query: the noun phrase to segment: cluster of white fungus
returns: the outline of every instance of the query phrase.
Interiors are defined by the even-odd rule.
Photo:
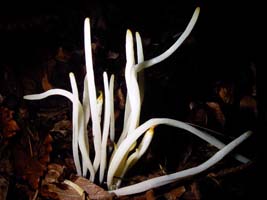
[[[141,37],[138,32],[135,34],[136,44],[136,53],[137,63],[135,60],[135,54],[133,36],[130,30],[127,30],[126,37],[126,59],[125,78],[127,89],[127,94],[123,125],[123,129],[118,141],[115,141],[115,136],[114,103],[113,99],[114,81],[114,74],[108,78],[107,72],[103,72],[104,92],[97,98],[92,58],[91,40],[90,25],[89,18],[86,18],[84,24],[84,43],[85,53],[86,75],[84,79],[83,98],[81,103],[79,97],[78,90],[74,74],[69,74],[72,92],[61,89],[52,89],[40,94],[28,95],[24,96],[24,99],[31,100],[43,99],[52,95],[61,95],[66,97],[73,103],[72,110],[73,137],[72,141],[73,155],[74,161],[78,175],[85,176],[90,175],[90,180],[94,182],[97,172],[99,179],[99,183],[103,183],[105,176],[108,189],[117,195],[127,195],[142,192],[157,187],[200,173],[213,165],[219,161],[233,149],[251,135],[250,131],[243,134],[230,143],[226,145],[207,133],[201,131],[186,123],[177,120],[165,118],[154,118],[147,121],[140,125],[139,122],[143,98],[144,87],[143,70],[162,61],[171,55],[183,42],[191,32],[199,16],[200,8],[196,8],[192,17],[184,32],[170,48],[160,55],[154,58],[144,61]],[[121,179],[125,174],[142,156],[146,151],[152,140],[154,132],[154,127],[163,124],[186,130],[206,141],[220,150],[208,160],[198,166],[168,175],[153,178],[143,182],[125,187],[120,188]],[[93,136],[94,154],[94,159],[90,158],[89,149],[88,133],[87,128],[88,123],[91,123]],[[111,150],[107,146],[108,138],[116,144],[111,156],[107,156],[107,152]],[[236,159],[245,163],[250,160],[240,155],[235,155]],[[103,100],[104,102],[104,111],[102,112]],[[103,121],[101,124],[102,114],[104,113]],[[139,137],[143,137],[138,145]],[[114,177],[121,177],[119,179]]]

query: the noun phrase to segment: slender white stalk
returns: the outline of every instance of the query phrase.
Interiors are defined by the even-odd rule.
[[[89,150],[90,150],[89,145],[89,140],[88,135],[87,126],[89,122],[90,116],[90,110],[89,97],[87,81],[87,73],[84,78],[83,98],[82,107],[83,107],[84,119],[84,141],[86,146],[84,147],[88,150],[88,154],[90,155]],[[95,176],[95,171],[90,168],[89,167],[90,175],[90,180],[93,181]],[[90,162],[91,164],[91,159]],[[85,164],[84,162],[83,164]]]
[[[77,86],[74,75],[73,73],[69,73],[69,77],[71,85],[73,97],[73,109],[72,116],[73,132],[78,134],[72,134],[74,135],[72,136],[77,135],[77,137],[73,137],[73,146],[77,145],[78,143],[78,139],[80,132],[81,127],[78,126],[80,125],[79,122],[80,122],[79,115],[79,99]],[[85,165],[84,159],[82,156],[82,174],[85,175],[87,171],[87,169]]]
[[[110,106],[111,108],[110,101],[110,97],[108,79],[107,74],[105,71],[103,74],[104,85],[105,101],[104,121],[102,136],[101,151],[101,157],[100,168],[99,179],[100,183],[102,183],[104,178],[105,168],[106,170],[107,154],[107,148],[106,150],[107,145],[107,141],[109,133],[110,119]]]
[[[226,145],[224,144],[214,137],[195,128],[183,122],[177,120],[166,118],[155,118],[147,121],[134,130],[132,134],[128,135],[118,148],[113,157],[110,163],[108,171],[107,180],[108,187],[111,188],[113,184],[113,179],[115,172],[116,172],[119,165],[119,161],[122,160],[129,150],[129,149],[144,132],[151,127],[162,124],[168,125],[186,130],[190,132],[211,144],[216,147],[220,149],[224,147]]]
[[[130,120],[129,129],[127,134],[129,134],[138,126],[139,122],[141,104],[140,97],[139,87],[137,81],[137,74],[135,69],[134,66],[135,61],[134,60],[134,51],[133,38],[132,34],[130,30],[127,30],[126,37],[126,58],[127,62],[126,64],[125,75],[127,90],[131,109],[131,111],[130,116],[131,114]]]
[[[89,158],[89,147],[87,131],[87,127],[85,123],[84,118],[83,108],[79,100],[77,84],[76,83],[75,77],[73,73],[69,74],[73,96],[74,102],[73,100],[73,107],[79,110],[77,110],[73,112],[74,120],[73,119],[73,124],[76,128],[78,132],[78,143],[81,151],[82,159],[83,171],[82,175],[86,177],[87,171],[88,169],[90,173],[90,179],[94,181],[95,174],[91,161]]]
[[[156,64],[163,61],[164,60],[168,57],[175,52],[188,36],[191,32],[197,20],[199,15],[200,9],[201,8],[197,7],[194,12],[192,17],[184,32],[182,34],[172,46],[163,53],[162,54],[158,56],[143,62],[136,64],[139,66],[136,66],[138,72],[144,69],[145,68],[147,68]]]
[[[146,131],[145,135],[144,135],[142,140],[135,152],[131,154],[128,158],[124,167],[119,177],[124,177],[124,176],[129,169],[140,159],[147,150],[152,140],[154,133],[154,127],[152,127]],[[123,179],[118,179],[117,183],[116,184],[116,188],[119,188],[121,183],[121,180]]]
[[[253,133],[249,131],[243,134],[231,142],[220,150],[209,159],[203,163],[195,167],[184,170],[171,174],[158,177],[147,180],[133,185],[128,186],[115,190],[108,191],[111,193],[115,193],[117,196],[128,195],[129,195],[142,192],[168,184],[173,182],[178,181],[183,179],[200,173],[206,170],[220,161],[236,147],[242,143],[245,140]]]
[[[85,55],[85,59],[87,76],[87,81],[89,96],[91,112],[92,122],[92,129],[94,138],[93,140],[94,142],[95,156],[93,164],[95,171],[97,171],[100,163],[101,149],[101,131],[97,108],[96,95],[95,83],[93,65],[92,57],[91,40],[91,35],[89,18],[86,18],[84,22],[84,41]]]
[[[25,95],[23,98],[27,100],[38,100],[46,98],[53,95],[57,95],[64,96],[73,102],[73,113],[72,120],[73,122],[76,121],[75,114],[73,114],[78,112],[77,104],[74,103],[75,99],[74,95],[68,91],[61,89],[52,89],[43,93],[31,95]],[[73,126],[73,136],[72,147],[74,162],[77,172],[78,175],[81,175],[82,173],[79,156],[78,143],[78,129],[76,125],[74,123]]]
[[[131,91],[131,69],[134,65],[135,64],[134,55],[134,50],[133,39],[132,34],[130,30],[127,30],[126,35],[126,43],[125,47],[126,57],[125,78],[128,93],[127,91],[127,93],[125,106],[124,119],[123,131],[122,132],[117,143],[117,146],[119,146],[123,140],[124,140],[127,135],[129,131],[130,126],[132,121],[132,103],[130,101],[129,91]]]
[[[112,142],[115,142],[115,125],[114,108],[114,75],[112,74],[110,78],[109,92],[110,94],[110,117],[111,115],[110,122],[110,138]]]
[[[210,132],[214,134],[219,136],[223,136],[223,134],[221,133],[210,129],[202,126],[199,126],[199,125],[187,122],[186,123],[190,125],[198,128],[205,131],[206,132]],[[251,161],[250,159],[242,155],[238,154],[234,154],[236,159],[237,160],[241,162],[242,163],[247,163]]]
[[[139,32],[136,32],[135,37],[136,37],[136,41],[137,57],[137,62],[138,64],[143,62],[144,60],[144,56],[142,44],[142,40],[140,35]],[[145,83],[144,70],[140,70],[142,71],[139,71],[138,76],[138,81],[140,93],[141,104],[142,104],[144,97],[144,87]],[[137,64],[135,67],[138,66]]]
[[[85,124],[87,125],[89,121],[90,117],[90,109],[89,98],[88,87],[87,82],[88,82],[87,78],[87,74],[86,73],[84,80],[83,98],[83,104],[82,102],[84,112],[84,116]]]

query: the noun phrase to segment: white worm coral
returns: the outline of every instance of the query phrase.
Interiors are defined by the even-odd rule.
[[[99,177],[99,181],[101,184],[104,178],[104,170],[106,169],[107,151],[106,146],[107,148],[107,142],[109,133],[110,121],[110,114],[111,116],[110,107],[111,107],[110,102],[110,94],[107,75],[106,73],[103,74],[104,84],[105,102],[104,122],[102,136],[101,151],[101,155],[100,170]]]
[[[134,132],[126,138],[125,139],[121,144],[119,148],[118,148],[113,156],[109,166],[107,178],[107,184],[111,189],[114,185],[113,181],[114,175],[116,172],[120,164],[120,161],[124,159],[128,152],[131,147],[144,132],[151,127],[153,127],[157,125],[164,124],[175,127],[180,128],[192,133],[216,147],[220,149],[224,147],[226,145],[214,137],[195,128],[183,122],[176,120],[165,118],[155,118],[147,121],[134,130]]]
[[[84,38],[85,58],[87,77],[87,83],[89,95],[89,99],[91,111],[92,123],[92,129],[94,138],[94,142],[95,156],[93,164],[95,171],[97,171],[100,163],[101,155],[101,131],[97,107],[96,92],[94,74],[92,56],[91,42],[91,38],[90,23],[89,18],[86,18],[84,22]]]
[[[120,187],[121,180],[115,180],[115,176],[123,177],[127,172],[142,156],[148,148],[153,138],[154,127],[163,124],[176,127],[190,132],[221,150],[207,161],[198,166],[172,174],[155,178],[130,186],[110,191],[118,195],[126,195],[141,192],[152,188],[161,186],[201,172],[213,165],[220,160],[234,148],[252,134],[249,132],[245,133],[226,146],[220,141],[214,137],[186,123],[177,120],[165,118],[157,118],[151,119],[139,126],[141,107],[144,96],[144,69],[156,64],[162,61],[171,55],[178,48],[191,32],[199,16],[200,9],[196,8],[192,17],[184,32],[170,48],[160,55],[146,61],[144,61],[144,57],[141,37],[137,31],[135,35],[136,39],[137,63],[135,63],[135,55],[133,37],[131,31],[127,29],[126,38],[126,61],[125,78],[127,90],[126,104],[124,113],[123,130],[116,145],[115,137],[115,127],[113,95],[114,85],[114,75],[111,75],[109,82],[107,72],[103,72],[104,88],[104,100],[102,91],[97,99],[93,65],[91,43],[91,35],[89,17],[84,20],[84,39],[86,74],[84,79],[83,98],[82,105],[79,99],[77,84],[73,73],[69,73],[72,92],[60,89],[52,89],[43,93],[34,95],[26,95],[23,99],[33,100],[42,99],[52,95],[61,95],[66,97],[73,102],[72,114],[73,132],[73,156],[76,169],[78,175],[86,176],[89,170],[90,176],[90,180],[94,181],[97,172],[99,168],[99,182],[102,183],[107,172],[107,185],[109,189]],[[94,153],[93,165],[90,159],[87,126],[90,121],[91,123],[93,135]],[[107,153],[107,142],[109,138],[116,146],[113,151],[111,157]],[[236,159],[242,162],[248,162],[248,159],[240,155],[235,155]],[[101,127],[102,107],[104,103],[104,119],[101,133]],[[144,133],[143,138],[138,146],[139,139]],[[109,159],[109,164],[107,168],[108,157]]]
[[[191,19],[185,30],[173,45],[163,53],[162,54],[158,56],[143,62],[139,64],[140,63],[136,64],[139,66],[136,66],[138,72],[144,69],[145,68],[147,68],[156,64],[163,61],[164,60],[174,53],[184,41],[188,36],[191,32],[196,23],[200,12],[200,8],[198,6],[195,10]]]
[[[114,91],[113,93],[114,89],[114,75],[112,74],[110,78],[109,92],[110,94],[110,117],[111,115],[110,120],[110,138],[113,143],[115,140],[115,126],[114,109]]]
[[[38,100],[46,98],[53,95],[59,95],[67,97],[67,98],[73,102],[73,117],[72,116],[73,126],[73,136],[72,147],[73,152],[74,162],[77,172],[78,175],[81,175],[82,173],[79,157],[78,144],[78,133],[77,122],[75,125],[74,123],[76,120],[75,116],[77,116],[78,110],[77,106],[76,108],[77,103],[74,103],[74,102],[76,99],[73,94],[65,90],[59,89],[52,89],[40,94],[29,95],[25,95],[23,98],[27,100]],[[77,114],[74,115],[74,112],[75,113]]]
[[[189,177],[200,173],[214,165],[221,160],[236,147],[245,140],[253,133],[249,131],[243,134],[225,146],[209,159],[203,163],[195,167],[194,167],[171,174],[158,177],[147,180],[133,185],[128,186],[115,190],[111,190],[110,193],[114,193],[118,196],[127,195],[129,195],[146,191],[150,189],[158,187]]]

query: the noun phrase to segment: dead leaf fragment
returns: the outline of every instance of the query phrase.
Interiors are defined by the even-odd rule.
[[[49,91],[47,90],[53,89],[53,86],[49,81],[47,73],[44,73],[43,77],[42,78],[42,82],[41,80],[42,87],[44,91]]]
[[[0,136],[6,139],[13,137],[16,133],[16,132],[20,130],[20,129],[17,123],[13,118],[13,116],[14,112],[5,107],[0,107]]]
[[[5,200],[7,196],[9,184],[9,181],[5,178],[2,176],[0,176],[0,200]]]
[[[224,127],[225,123],[225,117],[223,113],[219,104],[215,102],[209,102],[205,103],[209,106],[209,109],[210,107],[215,115],[215,117],[222,127]]]
[[[250,112],[255,114],[255,116],[256,116],[258,112],[257,109],[257,102],[254,97],[250,96],[244,96],[240,101],[240,110],[243,110],[250,111]]]
[[[23,140],[20,142],[25,144],[17,144],[13,151],[14,156],[15,158],[14,163],[15,171],[17,176],[20,177],[29,183],[33,189],[38,189],[39,185],[40,179],[43,175],[46,169],[47,164],[50,160],[50,153],[52,150],[52,144],[51,146],[52,141],[49,134],[43,139],[44,140],[37,143],[31,142],[26,144]],[[26,145],[28,145],[32,148],[27,147],[25,148]],[[25,149],[30,149],[29,151],[25,151]],[[33,154],[29,153],[33,151]]]
[[[178,199],[184,194],[186,190],[184,186],[179,186],[181,187],[176,187],[178,188],[173,189],[169,192],[165,193],[164,197],[169,200],[174,200]]]
[[[114,196],[99,186],[93,183],[87,179],[83,177],[77,177],[77,179],[73,181],[75,183],[81,187],[88,195],[90,199],[95,200],[112,200]]]

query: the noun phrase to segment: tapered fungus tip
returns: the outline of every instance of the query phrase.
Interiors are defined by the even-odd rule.
[[[132,38],[132,33],[130,29],[127,29],[126,36],[126,38]]]
[[[70,78],[73,78],[74,77],[74,73],[72,72],[70,72],[69,75]]]
[[[200,12],[200,7],[199,6],[197,7],[196,8],[194,12],[194,14],[198,16]]]
[[[89,23],[90,21],[90,20],[87,16],[85,19],[85,23]]]

